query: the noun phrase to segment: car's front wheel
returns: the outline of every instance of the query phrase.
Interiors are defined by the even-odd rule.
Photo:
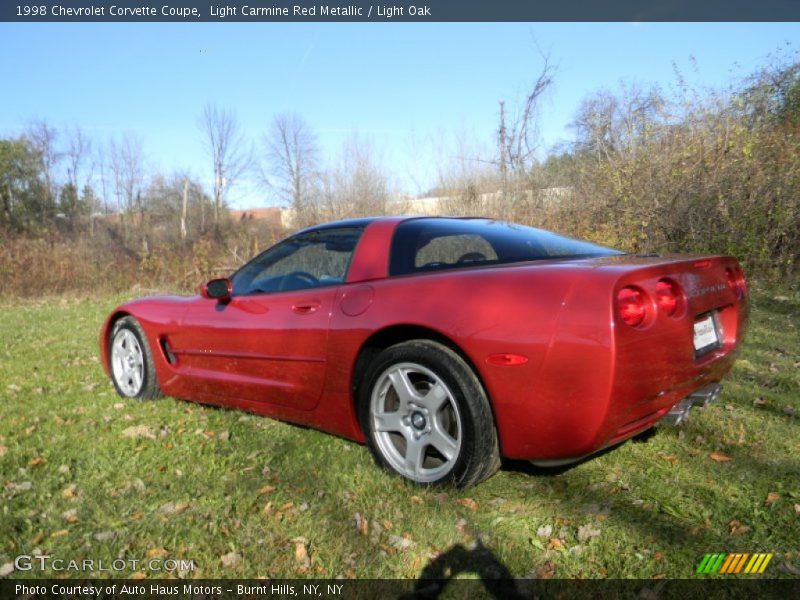
[[[119,395],[128,398],[148,399],[155,398],[161,395],[157,380],[152,354],[144,333],[136,319],[130,316],[126,316],[115,322],[109,337],[109,352],[112,380]]]
[[[369,447],[379,464],[412,481],[423,484],[451,483],[463,487],[475,484],[492,475],[499,467],[499,453],[497,437],[490,406],[482,385],[469,365],[456,353],[444,345],[428,340],[413,340],[387,348],[373,361],[360,388],[359,404],[361,425],[367,435]]]

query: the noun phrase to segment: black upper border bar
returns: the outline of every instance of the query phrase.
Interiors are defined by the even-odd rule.
[[[13,22],[344,22],[670,22],[783,22],[800,21],[800,0],[420,0],[416,1],[368,0],[354,0],[328,3],[303,0],[1,0],[0,5],[0,21]]]

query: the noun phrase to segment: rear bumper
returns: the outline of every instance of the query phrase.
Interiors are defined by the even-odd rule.
[[[717,400],[723,385],[717,381],[706,385],[691,393],[675,404],[672,408],[666,407],[658,410],[621,428],[613,438],[596,450],[581,455],[557,459],[530,460],[534,465],[542,467],[557,467],[574,463],[589,457],[607,448],[620,443],[648,429],[656,424],[679,426],[686,420],[691,409],[697,407],[702,408]]]
[[[689,409],[714,400],[719,394],[720,381],[733,365],[737,352],[733,349],[693,372],[689,378],[662,389],[653,386],[643,398],[627,386],[617,394],[582,396],[579,402],[562,401],[558,410],[544,410],[542,403],[529,403],[525,415],[520,415],[520,422],[529,424],[527,435],[504,440],[503,453],[508,458],[528,460],[541,465],[554,465],[572,462],[624,441],[666,419],[665,424],[678,424],[684,420]]]

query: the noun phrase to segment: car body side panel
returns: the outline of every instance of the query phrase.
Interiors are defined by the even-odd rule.
[[[476,369],[491,399],[502,445],[542,426],[519,418],[529,416],[534,399],[545,392],[546,382],[536,379],[536,373],[545,359],[555,333],[555,323],[564,299],[574,284],[575,276],[561,265],[543,265],[527,268],[465,270],[386,279],[370,282],[375,297],[366,311],[354,317],[334,308],[329,339],[330,368],[326,392],[339,395],[348,395],[353,383],[355,358],[365,342],[373,333],[399,326],[421,327],[434,331],[459,348]],[[516,366],[489,365],[486,359],[491,355],[504,353],[525,356],[527,363]],[[538,279],[530,277],[531,269],[537,269]],[[575,344],[584,344],[584,340],[578,339]]]
[[[328,322],[338,285],[313,289],[234,297],[228,302],[221,303],[203,298],[190,302],[178,332],[161,338],[168,340],[175,358],[170,368],[193,383],[197,391],[212,390],[221,400],[236,399],[291,406],[304,410],[312,410],[319,401],[325,377]]]

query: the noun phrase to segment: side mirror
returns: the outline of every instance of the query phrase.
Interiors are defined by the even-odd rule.
[[[230,279],[227,278],[211,279],[201,287],[201,294],[204,298],[215,299],[221,302],[226,302],[231,299],[232,291],[232,283]]]

